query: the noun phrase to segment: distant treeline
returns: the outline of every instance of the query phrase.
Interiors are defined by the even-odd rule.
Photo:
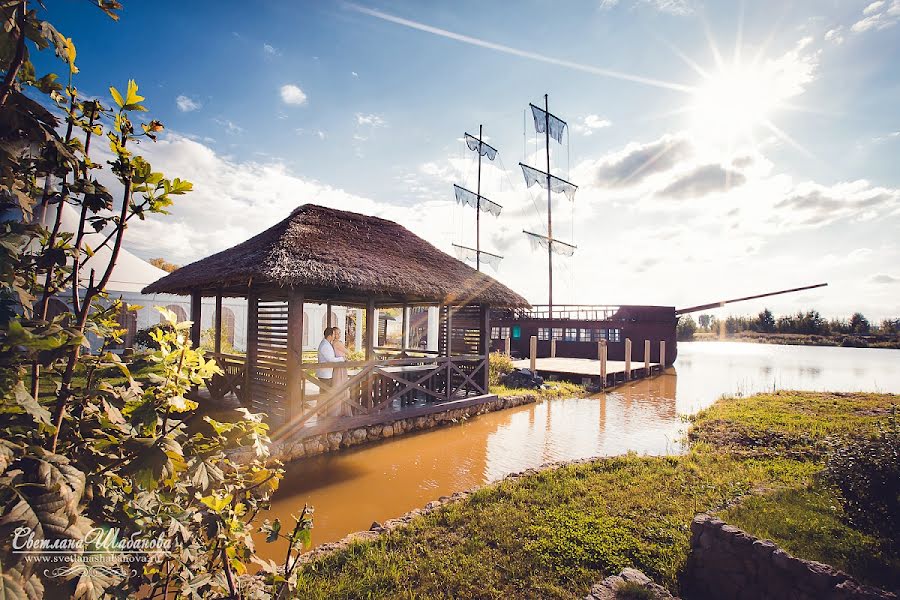
[[[721,333],[724,328],[724,333],[732,335],[744,332],[753,332],[763,334],[792,334],[826,336],[883,336],[892,337],[900,334],[900,318],[886,319],[877,324],[872,324],[861,312],[856,312],[848,319],[825,319],[818,311],[814,310],[776,317],[769,309],[765,309],[756,316],[729,316],[723,321],[711,314],[701,314],[696,321],[691,315],[684,315],[679,318],[677,337],[681,340],[691,340],[697,332]]]

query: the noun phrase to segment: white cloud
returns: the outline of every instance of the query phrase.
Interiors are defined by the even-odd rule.
[[[691,14],[695,11],[690,0],[632,0],[632,6],[648,6],[661,12],[682,16]],[[620,5],[620,0],[600,0],[600,9],[610,9]]]
[[[293,84],[285,84],[280,89],[280,96],[283,102],[290,105],[303,105],[307,103],[307,96],[301,89],[301,88]]]
[[[356,113],[355,119],[358,126],[367,126],[375,128],[386,126],[386,121],[380,115],[374,114],[368,114]]]
[[[263,43],[263,50],[265,55],[272,56],[280,56],[281,52],[273,46],[267,43]]]
[[[359,76],[357,72],[353,71],[351,71],[351,76],[354,78],[358,78]]]
[[[880,273],[873,276],[870,280],[872,283],[886,285],[900,283],[900,277],[898,277],[883,273]]]
[[[244,129],[230,120],[217,118],[213,120],[217,124],[224,127],[227,134],[235,135],[243,133]]]
[[[837,45],[843,44],[844,39],[843,32],[843,26],[839,26],[829,30],[825,33],[824,39]]]
[[[575,132],[585,136],[591,136],[595,130],[611,126],[613,124],[608,119],[602,118],[598,115],[594,114],[589,114],[582,119],[581,122],[577,122],[572,125]]]
[[[879,0],[869,4],[863,11],[863,18],[852,25],[851,30],[856,33],[862,33],[871,30],[882,30],[893,26],[900,22],[900,0],[891,0],[890,5],[887,4],[886,0]]]
[[[178,108],[181,112],[189,112],[197,110],[202,108],[202,104],[198,101],[194,100],[189,97],[185,95],[179,95],[176,99],[176,104]]]

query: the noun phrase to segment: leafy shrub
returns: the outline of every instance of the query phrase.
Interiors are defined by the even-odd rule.
[[[154,332],[167,332],[174,331],[174,327],[170,323],[166,322],[153,325],[139,330],[135,333],[134,340],[134,345],[151,350],[159,350],[159,345],[154,338]]]
[[[857,439],[837,447],[829,456],[823,474],[825,480],[841,491],[845,511],[850,522],[863,531],[886,537],[897,547],[900,543],[900,427],[894,414],[888,423],[880,427],[873,437]]]
[[[489,385],[492,387],[500,385],[503,376],[510,373],[515,369],[510,356],[495,350],[489,356]]]

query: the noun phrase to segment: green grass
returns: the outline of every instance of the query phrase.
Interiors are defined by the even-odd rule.
[[[559,398],[564,398],[583,397],[589,395],[589,393],[584,386],[564,381],[547,381],[542,389],[512,388],[502,385],[491,385],[490,392],[501,397],[528,395],[534,395],[540,400]]]
[[[896,581],[898,558],[885,553],[883,540],[861,534],[845,523],[837,496],[817,482],[822,453],[829,443],[851,435],[866,435],[898,402],[898,396],[870,394],[820,394],[796,392],[723,400],[696,417],[691,431],[694,447],[687,455],[672,457],[614,457],[534,474],[488,486],[461,502],[452,503],[374,541],[354,543],[347,549],[313,561],[302,570],[301,598],[503,598],[511,596],[554,598],[583,598],[593,583],[628,566],[637,567],[674,592],[689,549],[690,522],[697,512],[715,512],[755,535],[772,539],[797,556],[836,564],[866,582],[888,585]]]

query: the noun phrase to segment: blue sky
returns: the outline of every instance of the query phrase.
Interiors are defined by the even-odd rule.
[[[691,0],[600,0],[590,3],[517,2],[483,3],[127,2],[118,24],[81,2],[49,1],[51,20],[78,45],[79,89],[103,97],[108,86],[136,78],[152,112],[170,133],[146,152],[156,168],[194,180],[197,189],[164,221],[150,221],[130,233],[133,251],[182,263],[228,247],[284,217],[294,205],[313,202],[395,218],[442,248],[472,242],[471,211],[452,205],[452,182],[474,187],[474,157],[462,147],[461,135],[482,123],[506,170],[486,168],[484,191],[507,207],[499,220],[488,219],[483,244],[507,256],[497,276],[539,303],[546,297],[543,254],[531,254],[521,229],[540,230],[544,199],[523,187],[516,163],[540,150],[529,122],[523,155],[523,109],[549,91],[552,111],[569,122],[568,138],[554,150],[554,167],[581,186],[574,209],[563,196],[555,200],[556,232],[580,245],[575,258],[559,260],[556,301],[689,304],[822,280],[832,284],[823,292],[768,303],[778,311],[814,306],[831,315],[862,307],[875,318],[900,313],[900,251],[896,237],[900,220],[900,174],[896,167],[900,144],[899,1],[695,2]],[[738,313],[760,308],[754,304],[734,307]]]

